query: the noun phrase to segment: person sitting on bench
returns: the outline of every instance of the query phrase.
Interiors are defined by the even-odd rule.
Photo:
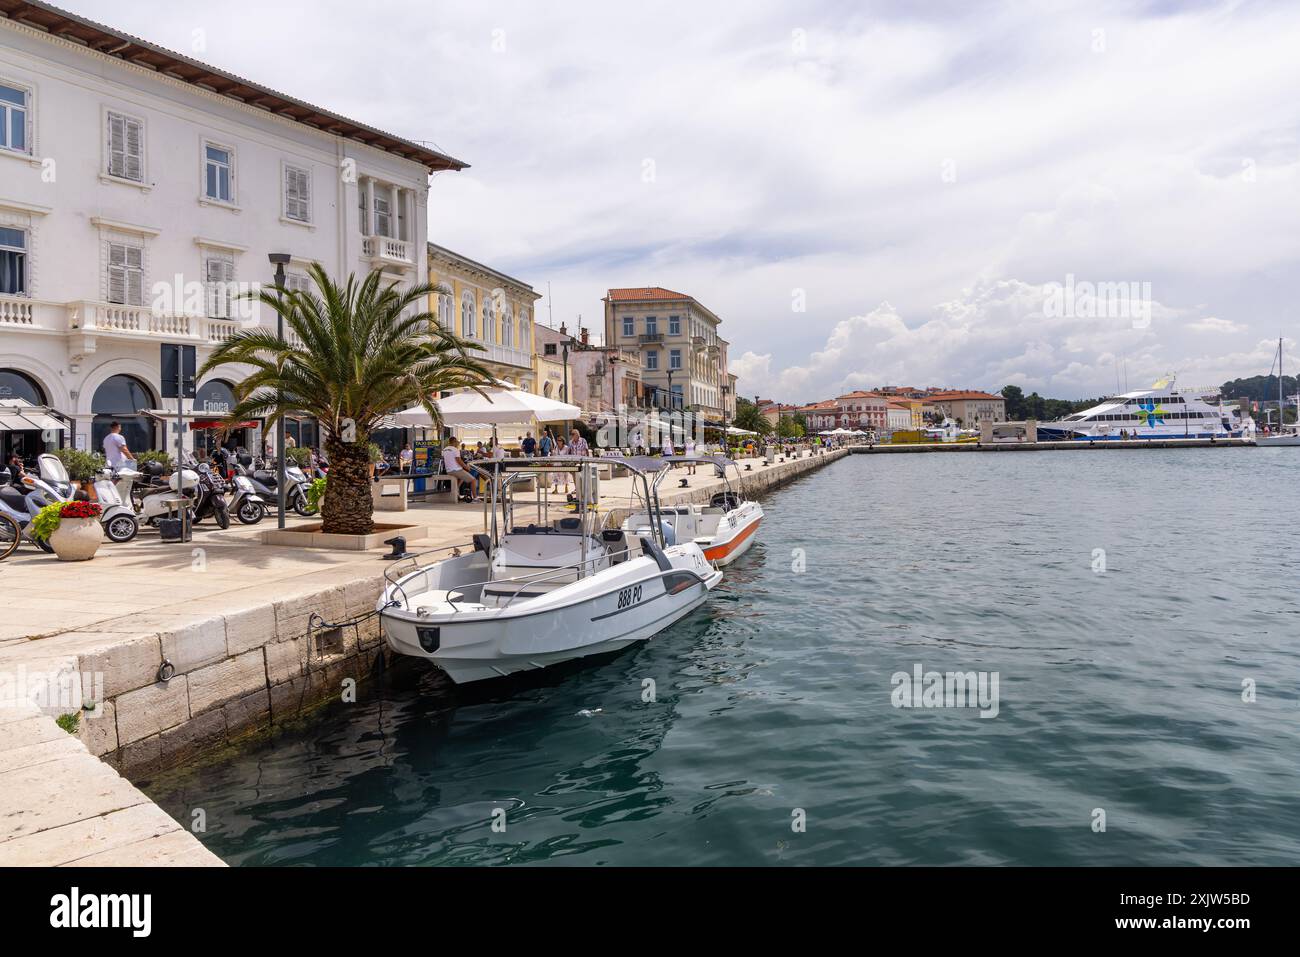
[[[457,438],[453,437],[448,439],[442,453],[444,472],[459,486],[459,482],[466,482],[470,485],[471,501],[479,501],[479,498],[475,495],[476,481],[461,456]]]

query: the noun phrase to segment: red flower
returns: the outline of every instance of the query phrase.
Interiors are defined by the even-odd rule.
[[[98,518],[102,512],[102,507],[97,503],[86,501],[72,501],[64,504],[59,514],[62,519],[85,518]]]

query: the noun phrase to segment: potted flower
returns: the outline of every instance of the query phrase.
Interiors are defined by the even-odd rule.
[[[46,506],[33,518],[32,533],[34,537],[48,541],[61,561],[81,561],[93,558],[101,542],[103,533],[99,521],[102,509],[98,503],[86,501],[65,501]]]

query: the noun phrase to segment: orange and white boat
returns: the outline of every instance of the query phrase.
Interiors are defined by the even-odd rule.
[[[744,499],[732,486],[727,471],[727,466],[738,469],[734,462],[722,456],[671,456],[660,459],[661,468],[654,482],[657,502],[659,485],[675,466],[684,464],[709,465],[726,481],[726,490],[712,495],[709,504],[684,504],[659,506],[655,515],[666,539],[676,543],[693,542],[703,550],[705,558],[716,567],[726,566],[743,555],[754,543],[764,512],[758,502]],[[653,524],[645,511],[629,515],[623,524],[624,530],[642,529]]]

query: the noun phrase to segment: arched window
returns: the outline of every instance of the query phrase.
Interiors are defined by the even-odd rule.
[[[36,381],[26,374],[13,369],[0,369],[0,400],[13,399],[21,399],[33,405],[46,405],[47,401],[44,391]]]
[[[465,338],[476,338],[476,305],[474,296],[472,292],[467,291],[462,295],[461,310],[461,336]]]
[[[518,348],[524,351],[531,351],[532,347],[531,343],[529,315],[527,309],[521,309],[518,324]]]
[[[92,424],[92,450],[99,451],[113,421],[121,422],[123,436],[130,451],[135,452],[153,449],[155,445],[155,431],[152,418],[138,414],[141,410],[154,408],[156,404],[150,390],[141,380],[129,375],[114,375],[98,387],[92,401],[92,411],[95,415]]]
[[[484,298],[483,307],[483,339],[487,342],[496,342],[496,314],[494,298],[491,294]]]
[[[439,325],[446,330],[454,331],[454,314],[452,290],[444,284],[440,284],[436,289],[437,303],[436,312]]]
[[[504,307],[501,329],[502,334],[501,345],[512,348],[514,340],[514,326],[513,311],[511,306],[508,302]]]
[[[232,386],[226,381],[215,379],[207,382],[197,389],[193,405],[196,414],[203,414],[216,416],[223,415],[231,411],[235,405],[235,398]]]

